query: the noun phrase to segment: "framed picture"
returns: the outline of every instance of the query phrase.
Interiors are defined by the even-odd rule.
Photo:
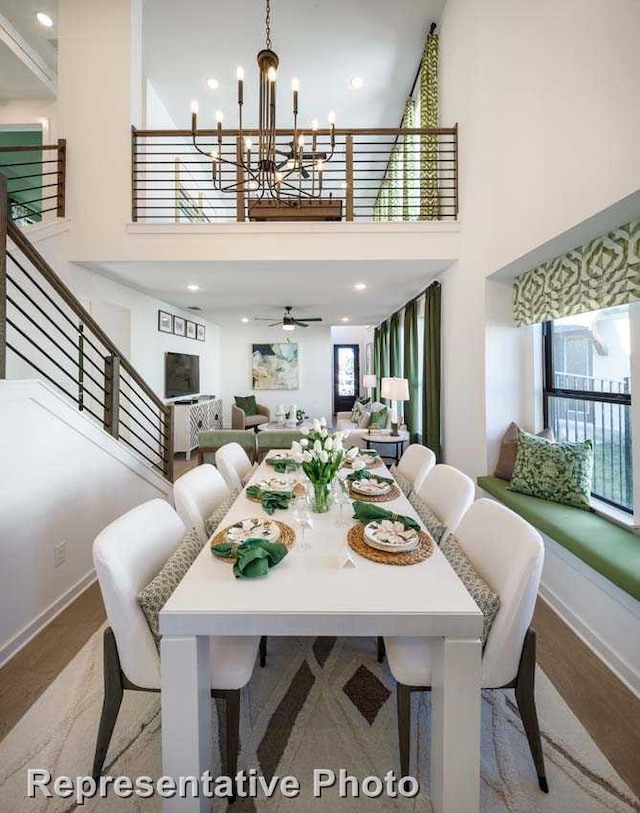
[[[186,322],[186,337],[190,339],[196,339],[196,324],[188,320]]]
[[[173,318],[171,314],[160,310],[158,312],[158,331],[166,333],[173,333]]]
[[[197,324],[196,329],[196,337],[198,341],[204,342],[206,339],[206,326],[199,324]]]
[[[274,343],[272,344],[252,344],[252,388],[258,390],[299,390],[298,343]]]
[[[177,316],[173,316],[173,334],[184,337],[186,333],[186,321],[184,318]]]

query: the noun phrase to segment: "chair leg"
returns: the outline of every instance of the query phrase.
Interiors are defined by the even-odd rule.
[[[386,655],[386,651],[384,642],[384,638],[382,636],[378,636],[377,641],[377,659],[378,663],[383,663]]]
[[[525,637],[515,688],[515,696],[536,770],[540,789],[545,793],[549,792],[547,781],[534,693],[535,684],[536,646],[535,631],[530,627]]]
[[[400,756],[401,774],[402,777],[409,775],[410,757],[411,706],[411,692],[409,687],[398,682],[397,687],[397,703],[398,735]]]
[[[103,666],[104,680],[104,698],[95,752],[92,775],[97,782],[102,771],[123,696],[123,686],[121,670],[115,637],[112,630],[109,626],[105,631],[103,641],[104,662]]]
[[[260,667],[265,667],[266,663],[267,651],[267,643],[268,639],[267,636],[262,636],[260,640],[259,653]]]
[[[233,802],[236,799],[235,778],[237,771],[237,766],[239,742],[240,693],[240,690],[230,690],[225,693],[226,729],[226,751],[227,773],[232,779],[234,791],[229,801]]]

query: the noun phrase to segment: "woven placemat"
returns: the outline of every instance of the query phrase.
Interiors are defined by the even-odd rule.
[[[429,534],[422,530],[418,531],[420,542],[412,551],[404,552],[386,552],[370,547],[364,539],[364,525],[358,522],[349,530],[347,539],[350,546],[355,552],[366,558],[378,563],[394,565],[411,565],[424,561],[432,555],[435,544]]]
[[[353,483],[349,483],[349,494],[351,498],[367,502],[374,502],[374,503],[391,501],[399,497],[403,494],[394,482],[388,492],[381,494],[371,495],[363,493],[353,489]]]
[[[295,535],[295,530],[286,524],[277,520],[269,519],[279,527],[280,531],[280,536],[276,541],[283,544],[290,550],[294,545],[296,540]],[[216,533],[210,543],[212,547],[217,544],[222,542],[226,542],[226,534],[233,525],[230,525]],[[231,563],[235,562],[235,556],[228,557],[216,557],[221,561]]]

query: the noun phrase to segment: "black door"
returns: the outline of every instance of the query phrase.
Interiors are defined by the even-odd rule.
[[[352,409],[356,397],[359,391],[359,345],[341,345],[334,345],[334,381],[333,390],[334,412],[347,411]]]

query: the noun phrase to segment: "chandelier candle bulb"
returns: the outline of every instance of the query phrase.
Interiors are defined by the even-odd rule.
[[[236,75],[238,82],[238,105],[241,106],[243,105],[243,90],[244,68],[239,66],[236,71]]]
[[[195,133],[197,126],[197,117],[199,110],[199,106],[197,100],[191,101],[191,127],[192,133]]]

